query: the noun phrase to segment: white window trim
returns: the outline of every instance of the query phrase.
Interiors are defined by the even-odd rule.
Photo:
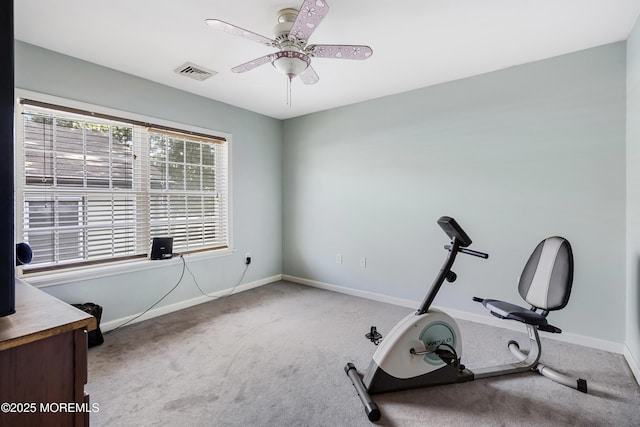
[[[15,141],[22,141],[22,127],[16,124],[21,123],[19,103],[20,98],[27,98],[64,107],[92,111],[96,113],[115,116],[143,122],[151,122],[161,126],[165,126],[203,134],[211,134],[226,138],[228,146],[227,150],[228,162],[227,169],[229,178],[227,183],[228,197],[228,248],[202,251],[183,255],[192,261],[217,258],[231,255],[235,252],[233,238],[233,150],[232,135],[228,133],[210,129],[143,115],[40,93],[18,88],[15,88],[16,101],[15,108]],[[116,262],[73,267],[58,271],[34,272],[24,275],[20,266],[16,267],[16,275],[34,285],[40,287],[53,286],[135,272],[158,268],[159,261],[164,267],[180,261],[178,257],[171,260],[153,260],[144,259],[124,260]],[[22,159],[23,153],[23,144],[14,143],[14,164]],[[14,223],[15,242],[22,241],[22,225]],[[14,218],[23,218],[23,207],[21,203],[15,203],[15,209]],[[21,177],[15,176],[16,194],[21,193],[23,184]]]

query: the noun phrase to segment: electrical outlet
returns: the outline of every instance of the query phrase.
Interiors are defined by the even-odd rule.
[[[247,252],[245,255],[245,264],[247,265],[251,264],[252,259],[251,257],[251,253]]]
[[[342,255],[341,253],[337,253],[336,256],[336,263],[338,264],[342,264],[343,260],[342,259]]]
[[[360,267],[361,267],[365,268],[367,265],[367,261],[366,257],[361,257],[360,260]]]

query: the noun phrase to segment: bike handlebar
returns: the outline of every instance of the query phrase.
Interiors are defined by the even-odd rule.
[[[469,249],[465,248],[458,248],[458,252],[486,259],[489,257],[489,254]],[[450,251],[451,251],[452,245],[448,244],[450,245],[445,245],[444,248]]]

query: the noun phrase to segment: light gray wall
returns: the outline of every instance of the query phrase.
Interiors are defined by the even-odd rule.
[[[233,241],[237,251],[234,255],[203,261],[188,262],[189,267],[206,293],[231,288],[240,279],[244,264],[244,253],[251,252],[253,261],[242,283],[248,283],[280,274],[282,268],[281,215],[281,149],[282,137],[280,121],[152,82],[17,41],[16,46],[16,87],[130,112],[230,133],[232,138]],[[139,313],[160,297],[176,283],[180,276],[181,268],[180,264],[168,264],[152,270],[45,288],[49,292],[68,302],[92,301],[104,306],[103,320],[107,321]],[[187,272],[184,282],[158,307],[198,297],[200,294]]]
[[[567,308],[549,318],[565,331],[619,343],[625,342],[625,42],[621,42],[555,58],[289,120],[283,124],[283,264],[284,274],[415,301],[421,300],[446,255],[442,247],[448,241],[435,222],[442,215],[454,216],[474,240],[473,248],[491,253],[489,260],[460,256],[455,269],[460,279],[453,285],[446,284],[434,304],[475,313],[484,313],[482,306],[470,300],[473,295],[506,299],[519,304],[516,281],[532,249],[542,238],[559,233],[571,241],[575,255],[575,281],[571,300]],[[366,269],[359,266],[359,257],[367,257]],[[336,253],[343,253],[343,264],[336,264]]]
[[[533,246],[546,235],[562,234],[571,240],[577,258],[573,297],[568,307],[551,318],[566,331],[617,342],[625,340],[625,299],[637,294],[637,278],[629,278],[625,289],[625,43],[619,43],[441,85],[285,121],[282,129],[279,121],[19,42],[16,46],[16,87],[151,116],[233,133],[233,166],[235,256],[190,264],[202,287],[209,292],[233,286],[241,271],[244,253],[250,250],[255,258],[245,283],[282,273],[411,300],[420,300],[443,259],[446,238],[434,222],[442,214],[456,217],[475,241],[473,247],[492,253],[488,262],[463,256],[457,264],[458,283],[444,287],[435,304],[478,313],[485,313],[469,299],[474,295],[519,300],[514,283]],[[46,288],[49,292],[70,302],[91,300],[105,305],[105,322],[139,312],[176,282],[181,270],[173,267]],[[165,303],[170,304],[199,296],[189,277]],[[629,303],[626,340],[638,357],[637,335],[630,334],[629,324],[638,319],[638,304]],[[629,44],[629,80],[638,61],[638,28]],[[629,114],[636,116],[638,92],[629,85]],[[630,158],[640,159],[640,146],[628,143]],[[640,195],[626,197],[640,211]],[[358,267],[360,256],[367,256],[367,268]],[[343,253],[343,265],[335,264],[335,253]],[[634,242],[640,248],[640,232]]]
[[[627,41],[627,237],[627,290],[626,344],[636,367],[640,367],[640,20]]]

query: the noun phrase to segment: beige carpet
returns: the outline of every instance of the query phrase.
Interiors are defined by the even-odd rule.
[[[383,334],[412,310],[284,282],[279,282],[123,328],[106,335],[104,344],[89,350],[89,381],[86,389],[91,393],[91,401],[99,403],[101,411],[91,414],[92,426],[370,426],[357,395],[342,367],[350,360],[363,372],[376,348],[363,337],[371,325],[376,325]],[[590,394],[586,395],[553,382],[535,373],[522,374],[374,396],[384,416],[377,424],[387,426],[551,426],[566,425],[589,426],[640,426],[640,389],[622,356],[543,338],[542,362],[571,375],[588,379]],[[463,362],[470,368],[498,364],[512,360],[506,345],[511,338],[527,343],[524,333],[460,321],[464,344]]]

